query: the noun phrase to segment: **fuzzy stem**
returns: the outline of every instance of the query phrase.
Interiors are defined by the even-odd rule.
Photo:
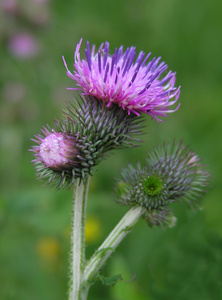
[[[99,270],[103,265],[109,257],[116,249],[125,236],[130,232],[132,228],[137,222],[144,212],[144,209],[141,207],[137,207],[135,208],[131,208],[124,216],[109,235],[103,243],[95,252],[91,258],[86,265],[82,278],[82,282],[85,290],[89,289],[92,282]]]
[[[73,197],[73,224],[71,238],[71,280],[69,296],[69,300],[80,300],[81,275],[82,273],[83,267],[85,263],[85,220],[87,199],[88,193],[88,189],[90,178],[89,176],[84,182],[78,179],[74,184]]]

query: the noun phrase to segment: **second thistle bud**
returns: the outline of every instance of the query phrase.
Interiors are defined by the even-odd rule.
[[[170,204],[177,201],[183,201],[187,202],[194,207],[197,205],[197,200],[203,193],[209,179],[209,174],[204,171],[203,167],[199,162],[199,158],[191,151],[180,142],[179,144],[174,143],[167,143],[162,146],[155,149],[149,153],[146,165],[143,168],[138,164],[136,169],[130,165],[121,172],[121,179],[116,186],[117,201],[123,205],[132,206],[143,206],[145,211],[144,218],[150,226],[156,225],[171,226],[175,223],[175,218],[169,208]]]

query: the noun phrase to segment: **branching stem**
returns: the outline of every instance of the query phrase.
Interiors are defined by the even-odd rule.
[[[124,216],[109,235],[99,248],[95,252],[94,254],[88,262],[85,267],[82,279],[83,284],[87,290],[98,272],[103,265],[110,256],[116,249],[117,247],[127,234],[131,231],[132,227],[136,224],[139,219],[144,212],[143,207],[137,207],[135,208],[131,208]]]
[[[102,244],[95,252],[88,262],[85,261],[85,226],[86,206],[88,194],[89,179],[89,176],[84,182],[77,180],[74,186],[73,197],[73,225],[71,239],[71,280],[69,296],[69,300],[87,300],[88,291],[92,283],[95,279],[100,269],[124,238],[131,230],[132,228],[143,214],[145,210],[141,207],[131,208],[123,217],[113,230],[108,236]]]

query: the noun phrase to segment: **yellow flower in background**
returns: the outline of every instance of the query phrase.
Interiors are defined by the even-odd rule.
[[[98,218],[93,216],[90,216],[86,218],[85,233],[85,237],[87,245],[88,244],[93,243],[99,239],[101,235],[102,231],[101,226],[101,224]]]
[[[96,242],[101,237],[102,231],[102,227],[100,222],[98,218],[94,216],[89,216],[86,218],[85,231],[85,239],[87,244],[90,244]],[[70,237],[70,227],[68,227],[64,232],[64,235],[69,241]]]
[[[55,266],[54,267],[58,264],[59,258],[61,251],[61,246],[57,239],[56,239],[52,237],[43,237],[37,242],[36,247],[36,251],[38,255],[44,264],[51,268],[51,267]]]

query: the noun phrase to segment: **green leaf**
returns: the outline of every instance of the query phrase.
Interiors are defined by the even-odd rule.
[[[103,284],[107,286],[111,286],[115,285],[118,281],[124,280],[123,279],[121,274],[116,274],[118,275],[115,275],[111,277],[106,277],[102,275],[98,275],[98,279],[100,279]]]

